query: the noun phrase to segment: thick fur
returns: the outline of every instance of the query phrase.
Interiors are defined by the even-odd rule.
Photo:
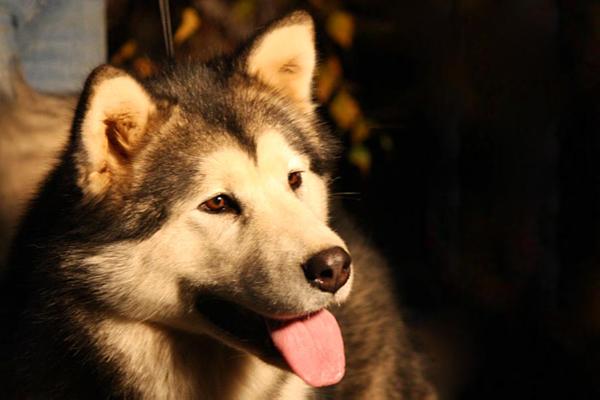
[[[52,171],[33,200],[17,234],[2,287],[1,381],[8,398],[303,399],[315,398],[366,399],[429,399],[435,396],[423,377],[419,357],[413,352],[395,302],[386,265],[342,217],[329,218],[328,186],[338,149],[337,142],[317,120],[310,94],[315,62],[312,21],[306,13],[295,13],[265,29],[234,57],[219,59],[205,65],[181,65],[150,81],[141,82],[113,67],[100,67],[89,77],[77,107],[70,137],[57,167]],[[340,322],[346,347],[347,367],[346,377],[334,387],[312,389],[288,370],[270,346],[261,342],[262,317],[287,317],[305,315],[324,308],[332,310]],[[351,279],[335,293],[323,292],[308,283],[300,267],[312,254],[338,245],[353,254]],[[231,197],[230,207],[216,213],[206,208],[207,201],[223,195]],[[288,174],[300,171],[303,183],[296,191],[288,186]]]

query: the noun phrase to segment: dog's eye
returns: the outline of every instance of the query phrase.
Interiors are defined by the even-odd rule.
[[[227,195],[222,194],[214,197],[206,201],[199,206],[204,211],[211,213],[239,212],[239,208],[236,202]]]
[[[292,172],[288,174],[288,182],[291,189],[295,191],[296,190],[302,185],[302,172],[300,171],[295,171],[297,172]]]

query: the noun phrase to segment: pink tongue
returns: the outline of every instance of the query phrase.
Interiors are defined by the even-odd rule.
[[[292,370],[296,374],[308,384],[315,387],[331,385],[339,382],[343,377],[345,370],[345,358],[343,342],[339,326],[334,316],[326,310],[322,310],[306,318],[282,323],[269,321],[269,329],[273,343],[283,356]]]

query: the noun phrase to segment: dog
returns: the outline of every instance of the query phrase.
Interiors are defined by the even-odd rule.
[[[188,64],[171,67],[159,76],[143,82],[112,66],[100,66],[88,77],[77,105],[70,133],[58,162],[31,201],[17,231],[2,282],[1,384],[7,398],[285,399],[433,399],[437,397],[424,376],[421,357],[413,349],[393,294],[392,280],[385,262],[342,214],[330,209],[328,190],[340,145],[318,118],[312,98],[312,84],[316,61],[314,22],[308,14],[300,10],[264,28],[234,55],[221,57],[203,65]]]

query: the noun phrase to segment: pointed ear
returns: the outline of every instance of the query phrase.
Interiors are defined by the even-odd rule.
[[[132,160],[141,147],[150,125],[154,123],[159,115],[164,113],[166,106],[154,100],[138,81],[124,71],[110,66],[102,66],[93,71],[88,79],[78,107],[79,124],[74,128],[77,145],[75,159],[79,175],[77,182],[86,197],[96,197],[104,193],[114,182],[127,173]]]
[[[269,27],[252,42],[245,61],[245,68],[248,73],[259,77],[262,81],[286,94],[304,107],[312,107],[312,84],[316,60],[314,24],[310,15],[302,11],[298,11],[276,22]]]

